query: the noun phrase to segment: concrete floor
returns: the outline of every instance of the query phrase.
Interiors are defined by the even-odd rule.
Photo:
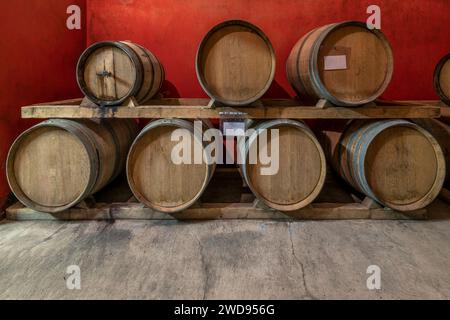
[[[0,226],[0,299],[195,299],[352,299],[356,298],[381,299],[450,299],[450,220],[432,221],[326,221],[288,222],[266,221],[219,221],[190,223],[150,221],[84,222],[79,223],[57,222],[3,222]],[[381,268],[382,290],[369,291],[366,286],[368,265],[377,265]],[[68,290],[66,286],[66,267],[79,264],[81,272],[81,290]]]

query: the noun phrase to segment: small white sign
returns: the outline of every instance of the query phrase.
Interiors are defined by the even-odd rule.
[[[333,55],[329,56],[325,56],[324,59],[324,70],[343,70],[347,69],[347,59],[346,55]]]
[[[225,136],[245,136],[246,126],[245,121],[233,121],[231,122],[223,122],[223,132]]]

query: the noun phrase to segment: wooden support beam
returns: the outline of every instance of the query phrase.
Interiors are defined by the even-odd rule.
[[[163,99],[149,102],[145,105],[137,106],[107,107],[85,107],[78,104],[70,105],[68,101],[55,103],[26,106],[22,108],[22,118],[44,119],[49,118],[147,118],[151,119],[164,118],[175,118],[194,119],[198,118],[213,119],[220,119],[221,107],[212,108],[208,105],[209,99]],[[233,108],[238,112],[246,114],[248,118],[257,119],[364,119],[429,118],[437,118],[441,116],[441,107],[423,104],[418,101],[414,103],[402,104],[398,102],[392,104],[351,108],[337,107],[320,108],[313,106],[300,105],[296,100],[282,99],[268,99],[259,101],[259,105]]]
[[[384,208],[369,208],[364,205],[356,203],[339,204],[335,203],[315,203],[297,211],[288,213],[262,208],[251,203],[203,203],[189,209],[184,212],[170,215],[152,210],[139,203],[98,204],[92,208],[73,208],[61,213],[55,214],[41,213],[25,207],[18,203],[7,209],[7,219],[20,221],[29,220],[216,220],[246,219],[294,220],[335,220],[358,219],[390,220],[427,219],[427,210],[423,209],[414,212],[402,213]]]

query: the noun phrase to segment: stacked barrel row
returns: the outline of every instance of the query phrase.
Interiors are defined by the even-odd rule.
[[[115,178],[121,170],[126,169],[129,185],[136,198],[145,205],[158,211],[170,213],[185,210],[198,201],[206,188],[215,170],[203,140],[196,135],[193,122],[181,119],[163,119],[152,121],[139,134],[134,120],[48,120],[28,130],[17,139],[9,153],[7,169],[11,189],[22,203],[39,211],[58,212],[71,207],[102,188]],[[295,211],[312,203],[322,190],[327,172],[326,156],[331,160],[335,169],[343,179],[361,193],[388,207],[402,211],[408,211],[423,208],[435,199],[443,184],[448,156],[433,136],[441,125],[433,122],[416,123],[406,120],[353,121],[337,132],[326,132],[325,150],[311,129],[302,120],[274,119],[269,121],[249,122],[247,127],[254,129],[254,134],[241,141],[237,149],[244,161],[241,167],[243,177],[255,196],[268,206],[281,211]],[[337,106],[356,107],[373,101],[381,95],[389,83],[393,72],[393,55],[389,43],[379,30],[370,30],[361,22],[343,22],[318,28],[305,35],[294,47],[287,61],[287,78],[301,100],[314,102],[322,98]],[[196,61],[197,76],[203,89],[217,103],[229,106],[250,105],[262,97],[273,83],[276,67],[275,52],[268,38],[261,29],[247,22],[233,20],[218,25],[207,34],[199,46]],[[125,41],[96,43],[83,53],[77,67],[77,78],[80,88],[87,98],[104,108],[120,105],[132,97],[140,104],[156,96],[164,80],[164,68],[154,54],[139,45]],[[264,164],[250,162],[252,148],[258,145],[258,137],[265,129],[269,133],[268,144],[257,152],[271,150],[271,128],[279,131],[279,168],[275,173],[263,174]],[[176,142],[172,141],[172,133],[181,128],[192,138],[192,155],[197,147],[203,151],[203,162],[196,164],[178,164],[173,162],[172,155]],[[438,71],[440,88],[446,87],[447,66],[444,61]],[[203,121],[204,129],[211,127],[209,121]],[[445,136],[446,130],[442,129],[439,136]]]
[[[326,170],[326,154],[332,161],[333,166],[343,179],[360,192],[386,206],[399,211],[410,211],[425,207],[436,198],[446,177],[446,165],[450,160],[449,154],[450,128],[435,120],[422,120],[415,123],[405,120],[353,121],[341,132],[325,132],[329,139],[324,150],[311,130],[301,121],[282,119],[253,124],[254,133],[239,147],[245,161],[241,167],[243,176],[256,197],[272,208],[282,211],[293,211],[307,206],[318,196],[325,182]],[[28,207],[45,212],[59,212],[70,208],[102,188],[114,179],[123,168],[128,157],[126,168],[129,184],[136,198],[149,207],[162,212],[177,212],[187,209],[199,199],[206,188],[216,168],[205,150],[201,164],[174,164],[170,158],[175,144],[171,138],[173,130],[184,129],[193,137],[192,154],[195,148],[205,149],[203,142],[194,135],[194,124],[190,121],[178,119],[153,120],[138,136],[136,124],[133,120],[52,120],[46,121],[24,132],[16,141],[10,151],[7,164],[8,179],[12,190],[20,201]],[[279,168],[275,174],[262,174],[265,164],[249,162],[249,150],[258,143],[257,136],[264,129],[269,130],[267,149],[271,149],[271,129],[279,129]],[[264,147],[257,152],[267,152]]]
[[[373,101],[381,95],[390,82],[393,71],[393,55],[389,43],[381,31],[368,29],[364,23],[355,21],[325,25],[310,32],[298,41],[292,50],[287,62],[287,78],[300,99],[307,101],[315,101],[325,99],[338,106],[359,106]],[[214,101],[230,106],[249,105],[261,98],[270,87],[275,77],[276,65],[275,51],[268,37],[256,26],[244,21],[232,20],[217,25],[204,37],[198,49],[196,60],[196,70],[198,79],[203,89]],[[127,41],[109,41],[94,44],[84,52],[79,60],[77,68],[77,80],[80,88],[87,98],[100,105],[108,106],[120,105],[133,96],[139,104],[156,96],[163,83],[165,75],[163,66],[154,54],[140,45]],[[443,74],[447,74],[445,65]]]

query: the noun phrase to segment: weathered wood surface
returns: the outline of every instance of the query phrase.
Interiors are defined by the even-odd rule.
[[[93,101],[98,104],[106,106],[123,104],[128,98],[135,97],[137,101],[143,102],[154,97],[160,89],[164,79],[164,70],[158,59],[147,49],[137,44],[127,41],[107,41],[95,43],[83,52],[78,62],[77,69],[77,81],[82,92]]]
[[[128,184],[136,198],[141,202],[158,211],[170,213],[182,211],[194,204],[201,197],[208,185],[214,172],[215,166],[204,163],[194,164],[175,164],[171,159],[171,155],[177,143],[172,138],[173,132],[180,129],[187,130],[194,141],[190,145],[192,155],[196,149],[204,151],[202,142],[195,139],[194,126],[191,121],[176,119],[163,119],[152,122],[144,128],[130,148],[126,168],[128,179]],[[204,157],[209,157],[205,152]],[[212,164],[212,159],[207,162]]]
[[[212,220],[219,219],[224,220],[243,219],[258,220],[262,219],[279,220],[335,220],[358,219],[390,220],[409,219],[427,219],[427,210],[425,209],[405,214],[382,208],[370,208],[362,204],[354,203],[343,204],[329,203],[315,203],[305,208],[286,214],[278,211],[259,208],[251,203],[245,203],[221,204],[217,203],[205,204],[191,208],[181,213],[169,214],[157,212],[138,203],[98,204],[91,208],[73,208],[61,213],[55,214],[42,213],[25,207],[18,203],[7,209],[7,219],[20,221],[33,220]]]
[[[209,31],[199,46],[196,62],[196,70],[198,79],[203,89],[210,97],[228,105],[247,105],[259,99],[269,88],[275,76],[276,62],[275,52],[267,36],[256,26],[241,20],[224,21]]]
[[[115,107],[80,107],[81,99],[26,106],[22,107],[22,118],[148,118],[152,119],[159,118],[175,118],[192,119],[201,118],[218,119],[222,117],[221,112],[231,109],[222,107],[213,108],[209,106],[210,99],[185,99],[168,99],[152,100],[141,106]],[[275,119],[279,118],[292,119],[367,119],[371,118],[378,119],[415,118],[440,118],[442,108],[418,101],[409,101],[404,103],[397,101],[391,104],[383,101],[383,105],[351,108],[341,107],[330,107],[320,108],[315,106],[303,104],[298,101],[290,99],[262,99],[258,105],[241,107],[234,107],[233,110],[244,114],[247,118],[260,119]]]
[[[14,143],[10,150],[7,162],[7,175],[11,189],[18,199],[28,206],[38,210],[50,212],[59,212],[73,206],[104,187],[121,172],[125,165],[127,152],[138,131],[137,124],[132,120],[106,120],[99,122],[91,120],[64,120],[59,119],[45,121],[24,132]]]
[[[450,190],[446,188],[441,189],[440,198],[450,204]]]
[[[392,50],[387,40],[380,30],[368,30],[364,23],[356,21],[349,21],[341,23],[335,23],[314,29],[299,40],[292,50],[288,58],[286,70],[288,81],[300,97],[308,97],[314,100],[319,98],[326,99],[337,105],[344,106],[352,106],[364,104],[373,101],[383,93],[390,82],[393,71],[393,57]]]
[[[445,105],[442,101],[441,104],[441,117],[446,118],[450,118],[450,106]]]
[[[294,211],[307,206],[315,200],[320,193],[325,183],[327,167],[325,155],[320,144],[313,133],[304,122],[284,119],[261,122],[253,128],[257,133],[267,129],[269,137],[266,148],[271,151],[271,135],[270,128],[279,130],[278,146],[280,154],[284,156],[279,158],[279,167],[277,173],[269,175],[263,173],[267,166],[259,161],[250,164],[250,152],[256,145],[256,140],[250,139],[244,144],[239,144],[240,152],[245,160],[245,165],[241,165],[241,170],[246,182],[257,198],[271,208],[283,211]]]
[[[389,100],[377,99],[376,102],[379,106],[391,105],[402,106],[400,105],[407,106],[423,105],[434,106],[441,106],[442,102],[439,100]]]
[[[11,220],[104,220],[127,219],[162,220],[231,220],[235,219],[290,220],[333,220],[356,219],[428,219],[428,209],[421,210],[404,214],[374,205],[364,199],[363,195],[357,194],[347,185],[342,183],[328,167],[324,188],[314,202],[302,209],[286,213],[265,207],[255,202],[255,197],[244,183],[237,167],[218,167],[199,202],[187,210],[174,214],[162,213],[144,206],[143,204],[137,202],[129,188],[125,174],[121,176],[94,196],[91,201],[57,214],[42,213],[26,208],[21,203],[16,203],[7,209],[7,218]]]
[[[442,150],[437,142],[428,131],[409,121],[401,120],[384,120],[375,122],[356,121],[351,124],[340,138],[335,149],[331,151],[329,155],[342,178],[355,188],[388,207],[401,211],[417,210],[426,207],[438,196],[445,179],[445,160]],[[328,134],[330,144],[335,137]]]
[[[446,182],[450,184],[450,126],[441,121],[434,119],[417,119],[413,121],[431,133],[434,138],[436,139],[440,146],[444,155],[446,164]]]

